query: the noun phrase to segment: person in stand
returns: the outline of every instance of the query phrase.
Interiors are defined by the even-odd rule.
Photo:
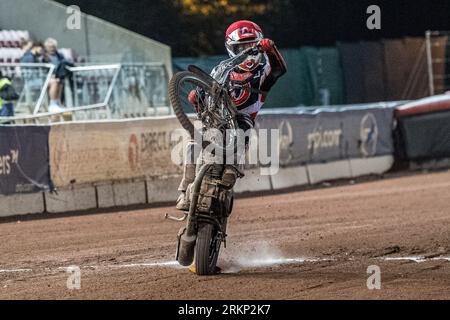
[[[58,50],[58,42],[52,38],[48,38],[44,43],[44,47],[45,51],[44,56],[44,62],[49,63],[55,65],[55,70],[50,81],[49,86],[49,98],[50,96],[49,112],[61,112],[65,110],[61,102],[62,95],[64,86],[64,80],[66,76],[69,76],[70,72],[66,67],[74,65],[66,60],[62,54]]]
[[[40,63],[42,62],[43,54],[43,44],[40,42],[32,42],[31,44],[27,44],[25,47],[26,49],[23,55],[20,60],[21,63]]]
[[[14,107],[13,102],[19,99],[19,96],[12,85],[11,80],[7,77],[3,76],[0,70],[0,117],[14,117]]]

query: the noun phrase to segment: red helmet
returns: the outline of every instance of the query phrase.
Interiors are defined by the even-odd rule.
[[[225,46],[231,58],[235,56],[242,51],[249,47],[254,46],[264,37],[262,30],[256,23],[249,21],[245,20],[241,20],[235,22],[229,26],[226,32],[225,39]],[[244,62],[239,65],[240,68],[246,71],[250,71],[256,68],[260,62],[262,57],[262,53],[258,53],[260,54],[254,56],[252,55],[247,58]]]

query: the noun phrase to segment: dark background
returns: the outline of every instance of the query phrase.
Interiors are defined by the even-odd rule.
[[[101,18],[171,46],[174,56],[198,56],[224,53],[223,39],[225,30],[230,23],[238,19],[251,19],[262,26],[266,36],[273,38],[281,48],[294,48],[306,45],[319,46],[333,45],[338,41],[377,40],[383,38],[399,38],[405,36],[423,36],[426,30],[450,30],[450,0],[389,0],[384,1],[370,0],[267,0],[263,1],[237,0],[207,1],[199,0],[58,0],[65,5],[79,5],[81,11]],[[366,12],[367,7],[373,4],[379,5],[381,9],[381,30],[367,30],[366,21],[369,16]]]

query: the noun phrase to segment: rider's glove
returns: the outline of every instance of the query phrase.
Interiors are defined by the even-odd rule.
[[[188,96],[188,99],[191,104],[195,106],[197,105],[197,94],[196,90],[191,90]]]
[[[271,51],[274,47],[274,42],[266,37],[259,42],[258,46],[260,49],[260,50],[265,52],[267,51]]]
[[[197,112],[198,112],[198,100],[197,91],[195,90],[191,90],[188,96],[188,98],[189,102],[193,105]]]

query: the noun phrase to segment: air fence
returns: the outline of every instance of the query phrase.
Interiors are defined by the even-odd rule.
[[[11,78],[20,98],[16,105],[14,117],[0,117],[0,123],[13,123],[0,126],[0,216],[49,212],[64,212],[175,201],[182,168],[171,161],[172,152],[181,142],[173,139],[173,133],[180,128],[178,121],[171,113],[167,96],[168,73],[164,65],[158,63],[136,64],[84,65],[71,68],[71,76],[65,80],[64,101],[66,108],[62,113],[49,113],[47,90],[55,67],[47,64],[3,64],[0,68],[3,74]],[[235,189],[237,193],[278,190],[338,179],[346,179],[373,174],[380,175],[391,169],[395,161],[419,163],[450,158],[450,95],[443,94],[419,100],[326,107],[279,108],[263,111],[256,123],[256,129],[277,129],[279,134],[278,147],[280,169],[274,175],[260,175],[260,166],[249,166],[246,171],[246,177],[238,182]],[[440,93],[448,89],[448,34],[427,33],[428,39],[387,40],[381,43],[338,44],[343,66],[347,102],[387,97],[387,100],[420,98],[433,91]],[[370,75],[384,73],[380,64],[354,64],[354,56],[371,61],[388,61],[387,65],[399,67],[388,69],[386,86],[375,85]],[[311,54],[310,62],[319,61],[325,56],[324,51],[304,51]],[[411,52],[410,59],[397,63],[404,52]],[[362,65],[371,67],[360,72],[354,68]],[[369,97],[363,95],[378,92]],[[275,91],[271,98],[278,97]]]
[[[181,127],[174,116],[163,116],[138,119],[83,121],[45,125],[12,125],[0,126],[0,195],[0,216],[45,212],[65,212],[151,203],[174,202],[177,196],[177,188],[182,172],[182,165],[172,162],[172,152],[183,153],[183,137],[173,135]],[[277,129],[280,137],[277,147],[281,167],[272,175],[261,175],[260,166],[247,167],[246,177],[238,182],[235,189],[237,193],[278,190],[343,178],[347,179],[370,174],[382,174],[390,169],[394,160],[394,142],[392,136],[394,121],[393,114],[396,103],[379,103],[342,108],[332,107],[314,110],[292,109],[288,112],[265,111],[258,119],[256,126],[258,133],[263,129]]]

